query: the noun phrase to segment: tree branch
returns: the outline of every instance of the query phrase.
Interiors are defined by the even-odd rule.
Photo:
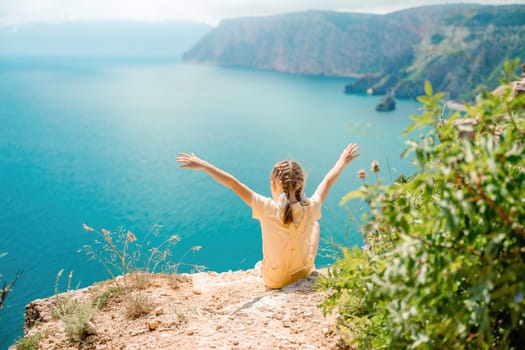
[[[487,203],[497,214],[504,222],[510,226],[513,231],[524,238],[525,238],[525,229],[518,223],[514,219],[510,214],[505,213],[504,209],[499,206],[491,199],[486,195],[482,188],[481,183],[481,174],[478,174],[478,179],[476,182],[476,188],[469,184],[465,182],[463,178],[457,174],[458,177],[463,185],[471,191],[475,193],[478,197]]]
[[[13,287],[17,281],[21,276],[23,272],[22,271],[18,271],[14,279],[8,284],[5,283],[7,282],[4,282],[3,287],[0,294],[0,310],[2,309],[3,305],[8,293],[11,292]]]

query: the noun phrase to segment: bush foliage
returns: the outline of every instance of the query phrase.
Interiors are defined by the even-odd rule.
[[[415,172],[409,179],[401,178],[389,185],[364,183],[359,190],[349,193],[344,200],[360,197],[371,207],[361,228],[365,242],[364,249],[346,248],[342,257],[319,284],[332,292],[322,305],[325,312],[338,311],[338,328],[347,343],[362,349],[525,349],[525,210],[525,96],[515,97],[509,82],[518,61],[506,64],[505,90],[497,94],[483,93],[475,104],[444,119],[443,94],[434,94],[429,83],[425,85],[426,95],[419,98],[423,105],[423,114],[411,118],[415,121],[405,132],[412,134],[419,129],[420,137],[409,141],[406,155],[410,155],[415,165]]]

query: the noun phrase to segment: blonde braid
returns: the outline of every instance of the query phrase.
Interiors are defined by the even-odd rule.
[[[284,193],[287,199],[287,202],[282,214],[283,225],[289,225],[293,220],[293,216],[289,200],[292,192],[297,200],[302,202],[300,203],[304,205],[302,196],[304,187],[304,173],[300,165],[294,161],[283,161],[276,164],[272,170],[271,178],[280,182]]]

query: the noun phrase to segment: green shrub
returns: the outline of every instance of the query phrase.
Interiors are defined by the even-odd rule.
[[[71,285],[73,277],[73,272],[71,271],[68,276],[67,287],[66,293],[60,293],[60,280],[64,271],[62,268],[57,274],[55,286],[54,308],[51,313],[53,319],[61,319],[64,324],[66,333],[70,341],[80,342],[85,339],[85,337],[95,332],[91,320],[98,308],[97,304],[87,301],[77,300],[67,293],[71,291]]]
[[[525,210],[525,105],[523,97],[514,98],[510,85],[499,95],[484,93],[475,105],[468,106],[465,113],[457,112],[445,120],[443,115],[442,94],[434,95],[428,82],[425,87],[426,95],[419,98],[424,106],[422,115],[413,118],[415,122],[407,129],[407,133],[417,129],[423,131],[419,139],[409,140],[406,153],[413,157],[416,172],[407,180],[399,180],[389,186],[364,184],[359,190],[348,194],[344,200],[360,197],[371,207],[362,229],[367,249],[345,250],[344,258],[337,262],[327,277],[320,282],[321,287],[331,290],[332,294],[323,303],[324,312],[336,311],[340,314],[338,326],[346,342],[361,349],[521,349],[525,348]],[[507,77],[518,64],[506,64]]]
[[[16,342],[15,347],[16,345],[16,350],[38,350],[39,346],[39,343],[42,337],[43,336],[39,333],[33,334],[35,335],[24,337],[26,338],[19,338]]]
[[[72,312],[75,306],[73,301],[69,295],[65,294],[61,294],[60,289],[60,281],[64,271],[62,268],[57,274],[55,281],[54,292],[55,293],[54,300],[54,308],[51,313],[53,319],[59,319],[68,314]],[[73,270],[68,275],[67,285],[66,292],[71,291],[71,285],[73,278]]]
[[[97,310],[96,306],[87,301],[84,302],[72,301],[70,311],[62,317],[67,335],[71,341],[81,342],[89,335],[94,334],[96,332],[92,325],[91,321]]]

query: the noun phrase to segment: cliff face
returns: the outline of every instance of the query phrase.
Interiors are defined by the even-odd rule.
[[[348,87],[347,92],[363,93],[370,88],[376,93],[384,93],[393,89],[398,97],[414,97],[422,93],[424,80],[430,80],[437,91],[446,91],[451,98],[467,98],[473,96],[476,87],[492,88],[497,85],[502,63],[508,58],[525,58],[525,5],[499,6],[464,5],[441,5],[411,9],[384,15],[357,14],[313,11],[266,17],[243,18],[223,21],[216,29],[210,32],[183,56],[186,61],[274,70],[296,74],[359,77],[363,79]]]
[[[395,61],[401,59],[406,60],[411,54],[411,46],[419,41],[418,32],[402,30],[403,25],[400,20],[376,15],[331,13],[327,12],[305,12],[278,16],[229,20],[224,21],[184,55],[185,61],[217,63],[221,64],[274,70],[298,74],[307,74],[335,76],[350,76],[382,72]]]

